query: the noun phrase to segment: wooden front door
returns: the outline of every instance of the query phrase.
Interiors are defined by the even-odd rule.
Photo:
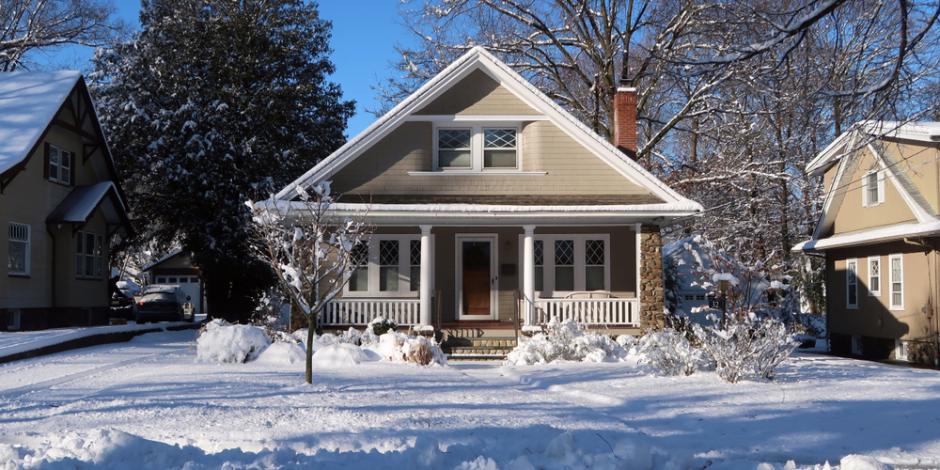
[[[462,319],[493,319],[495,299],[494,301],[495,278],[494,259],[495,239],[483,237],[458,238],[457,246],[459,258],[458,268],[460,272],[458,290],[459,288],[460,315]]]

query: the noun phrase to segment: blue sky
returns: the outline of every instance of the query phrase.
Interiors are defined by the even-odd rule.
[[[320,16],[333,22],[331,45],[334,51],[331,57],[337,69],[331,80],[340,85],[346,99],[356,100],[356,114],[348,122],[347,134],[350,138],[365,128],[374,120],[374,116],[365,110],[378,108],[377,94],[372,87],[394,73],[393,64],[398,57],[394,47],[398,44],[408,44],[411,39],[410,33],[403,25],[398,12],[399,0],[319,0]],[[32,58],[39,63],[39,68],[70,68],[89,72],[91,65],[92,49],[81,47],[66,47],[46,53],[40,53]],[[115,15],[132,27],[138,27],[139,0],[113,0],[116,10]]]

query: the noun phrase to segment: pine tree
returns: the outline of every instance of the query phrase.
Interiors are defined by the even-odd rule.
[[[192,253],[206,280],[208,304],[212,314],[232,320],[246,319],[256,297],[272,281],[268,268],[251,255],[247,200],[260,200],[304,172],[343,143],[346,122],[353,112],[354,103],[342,100],[340,88],[327,80],[334,67],[329,58],[330,22],[320,19],[316,5],[299,0],[248,0],[235,2],[219,0],[143,0],[140,32],[130,41],[96,53],[94,91],[137,226],[145,238],[168,243],[175,240]]]

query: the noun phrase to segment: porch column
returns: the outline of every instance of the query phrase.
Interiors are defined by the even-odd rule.
[[[523,247],[523,298],[524,296],[523,306],[524,324],[531,325],[535,324],[534,311],[535,284],[534,279],[535,274],[534,267],[534,232],[535,226],[531,225],[522,226],[524,230]]]
[[[432,325],[431,307],[432,287],[431,274],[432,270],[431,225],[421,225],[420,250],[420,259],[419,304],[420,323],[423,327]]]

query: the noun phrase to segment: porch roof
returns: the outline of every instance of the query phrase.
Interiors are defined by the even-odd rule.
[[[502,205],[449,203],[427,204],[379,204],[357,203],[333,203],[329,209],[333,215],[341,217],[362,217],[375,222],[416,225],[474,224],[479,225],[501,223],[520,225],[525,224],[545,224],[574,223],[597,224],[654,222],[659,218],[671,218],[696,215],[701,211],[697,203],[687,203],[618,204],[604,205]],[[268,200],[257,203],[262,207],[288,215],[305,214],[305,203],[297,201],[275,201]]]

